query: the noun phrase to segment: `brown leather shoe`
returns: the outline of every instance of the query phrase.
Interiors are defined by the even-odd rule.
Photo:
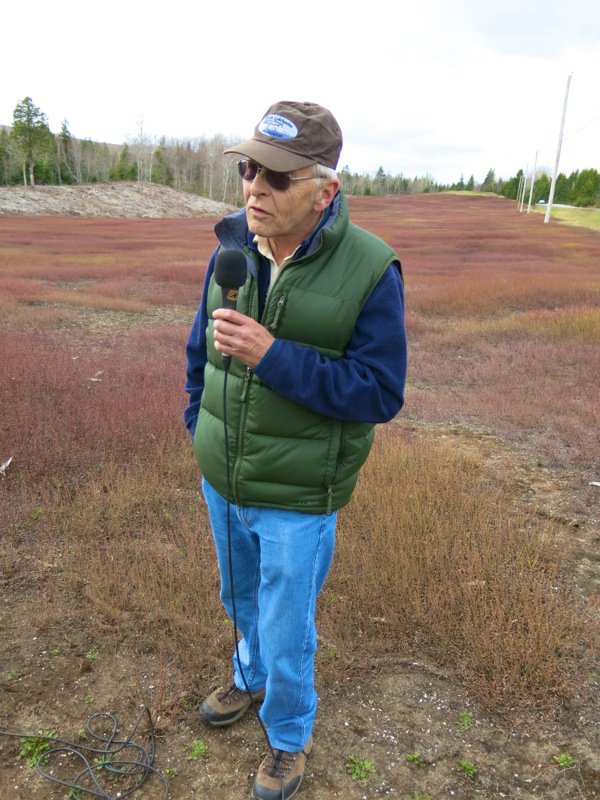
[[[253,703],[260,703],[264,698],[265,693],[264,689],[249,694],[239,689],[233,684],[228,687],[221,687],[212,692],[202,703],[199,710],[201,719],[207,724],[215,727],[219,727],[231,725],[243,716]]]
[[[311,737],[302,751],[291,752],[275,749],[268,753],[260,766],[255,779],[252,792],[252,800],[289,800],[299,789],[304,773],[307,758],[312,748],[313,741]]]

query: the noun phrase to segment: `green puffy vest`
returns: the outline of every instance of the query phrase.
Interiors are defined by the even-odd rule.
[[[223,394],[225,376],[221,354],[214,348],[211,321],[207,334],[208,362],[205,368],[205,385],[194,440],[194,451],[202,474],[219,493],[235,504],[282,508],[315,514],[330,513],[348,503],[373,439],[373,424],[343,422],[322,415],[289,400],[269,388],[248,368],[233,357],[227,377],[227,431],[229,464],[226,457]],[[275,336],[311,347],[331,358],[342,357],[349,342],[362,306],[388,266],[398,256],[382,240],[348,222],[346,203],[342,198],[340,212],[332,227],[321,230],[321,242],[314,252],[286,265],[271,288],[261,322]],[[236,310],[258,320],[258,288],[256,279],[250,274],[239,293]],[[212,278],[207,301],[210,319],[213,310],[221,306],[221,290]]]

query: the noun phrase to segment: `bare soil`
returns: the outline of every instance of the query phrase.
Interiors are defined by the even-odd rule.
[[[576,800],[600,797],[600,696],[597,667],[592,670],[586,685],[573,687],[571,698],[562,707],[500,717],[484,707],[461,686],[460,679],[404,651],[399,641],[395,658],[366,662],[351,673],[318,680],[320,701],[314,748],[298,798],[305,800],[453,799]],[[265,748],[262,732],[252,712],[230,729],[211,731],[200,723],[196,709],[201,695],[227,676],[227,664],[212,686],[195,686],[193,677],[164,662],[158,649],[135,656],[116,630],[110,630],[97,618],[82,627],[54,612],[53,598],[60,581],[60,566],[52,552],[36,553],[25,535],[1,574],[0,727],[6,732],[34,735],[47,730],[68,741],[79,741],[89,716],[98,711],[115,712],[122,738],[127,738],[144,704],[153,710],[158,738],[155,766],[166,775],[172,800],[249,798],[253,777]],[[572,476],[548,472],[537,465],[525,442],[519,453],[511,452],[489,436],[454,426],[437,426],[438,435],[452,439],[458,447],[478,450],[485,462],[491,479],[512,482],[517,501],[556,521],[558,535],[580,541],[578,560],[571,568],[579,592],[591,602],[598,590],[599,537],[596,520],[581,509],[573,492]],[[0,189],[0,213],[166,216],[220,212],[200,198],[179,197],[161,187],[48,187]],[[0,734],[0,798],[8,800],[51,800],[71,796],[66,788],[53,786],[19,758],[20,738]],[[155,775],[131,795],[136,800],[166,797],[164,785]],[[349,756],[370,760],[375,770],[354,781],[345,768]],[[209,756],[190,761],[191,746],[197,738],[207,744]],[[108,798],[118,796],[109,774],[101,778]],[[477,773],[469,777],[459,765],[461,758],[477,766]],[[567,752],[574,760],[572,767],[560,767],[555,758]],[[143,744],[142,726],[132,737]]]

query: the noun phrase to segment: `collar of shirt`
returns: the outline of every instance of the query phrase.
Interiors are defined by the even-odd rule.
[[[269,287],[272,286],[279,273],[294,257],[302,245],[298,246],[293,253],[285,257],[281,264],[277,264],[271,249],[267,238],[255,234],[253,241],[261,255],[267,259],[270,265],[270,282]]]

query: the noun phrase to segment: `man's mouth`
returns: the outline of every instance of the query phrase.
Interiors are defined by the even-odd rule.
[[[269,214],[270,213],[256,206],[249,206],[249,211],[255,215],[255,216],[260,217],[268,216]]]

